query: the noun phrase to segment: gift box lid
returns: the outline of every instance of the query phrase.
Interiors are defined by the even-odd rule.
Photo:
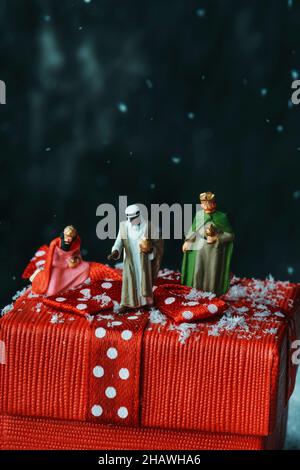
[[[298,305],[299,285],[276,281],[271,278],[263,281],[233,278],[229,292],[223,298],[228,308],[221,314],[197,323],[175,323],[158,309],[159,304],[166,301],[165,296],[156,298],[157,305],[149,311],[142,310],[120,317],[117,312],[121,286],[119,273],[113,278],[108,277],[107,267],[97,264],[97,275],[92,281],[70,295],[88,307],[80,312],[70,309],[71,300],[50,305],[40,296],[35,296],[29,288],[22,293],[0,321],[0,339],[5,346],[5,360],[0,366],[0,383],[1,389],[0,410],[3,414],[89,421],[97,423],[244,434],[249,435],[268,435],[273,431],[277,415],[285,408],[293,388],[296,366],[291,363],[291,343],[300,334]],[[98,313],[90,316],[88,306],[90,300],[95,300],[94,290],[99,285],[114,302],[107,308],[100,303]],[[156,286],[180,282],[179,274],[166,270],[160,272]],[[184,301],[197,302],[197,291]]]

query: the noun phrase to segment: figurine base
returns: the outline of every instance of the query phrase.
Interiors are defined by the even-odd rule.
[[[40,418],[17,417],[4,415],[0,416],[0,450],[90,450],[94,449],[101,450],[261,450],[282,449],[285,438],[287,418],[287,407],[278,419],[274,432],[268,436],[254,436],[193,431],[168,430],[164,429],[114,426],[109,426],[73,421],[52,420]]]

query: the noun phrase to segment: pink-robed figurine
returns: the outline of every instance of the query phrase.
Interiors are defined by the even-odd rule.
[[[55,295],[62,292],[80,285],[89,277],[89,263],[82,260],[80,250],[81,241],[74,226],[67,226],[64,230],[60,237],[55,238],[50,244],[44,269],[37,269],[30,279],[32,283],[32,289],[33,293],[49,296]]]

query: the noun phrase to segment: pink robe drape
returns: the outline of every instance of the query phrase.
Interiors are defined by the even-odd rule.
[[[54,250],[52,262],[51,274],[47,290],[45,294],[47,296],[52,296],[82,284],[89,276],[89,262],[82,261],[75,267],[71,269],[68,265],[68,261],[75,255],[79,255],[78,249],[74,249],[69,251],[63,251],[60,247],[56,246]]]

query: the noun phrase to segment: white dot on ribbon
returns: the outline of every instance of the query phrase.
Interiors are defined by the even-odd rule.
[[[97,329],[96,327],[95,334],[97,338],[101,338],[105,337],[106,333],[106,332],[105,328],[101,327],[98,327]]]
[[[121,407],[119,408],[117,413],[119,417],[123,419],[127,418],[128,414],[128,409],[125,407]]]
[[[208,307],[207,306],[209,312],[213,314],[214,313],[218,312],[218,307],[214,304],[209,304]]]
[[[107,387],[105,391],[105,395],[109,398],[111,398],[111,399],[116,397],[117,393],[115,388],[113,387]]]
[[[169,297],[167,298],[166,298],[164,302],[165,302],[166,306],[167,305],[174,303],[176,299],[173,297]]]
[[[78,304],[77,304],[76,308],[79,310],[85,310],[87,307],[87,305],[82,303]]]
[[[128,369],[126,368],[121,368],[119,371],[119,376],[122,380],[126,380],[128,379],[130,374]]]
[[[183,318],[187,320],[192,319],[193,317],[193,313],[190,311],[184,311],[182,314]]]
[[[118,352],[116,348],[112,347],[107,350],[107,354],[108,358],[112,359],[116,359],[118,355]]]
[[[102,288],[106,289],[110,289],[112,287],[112,283],[108,282],[103,282],[101,285]]]
[[[132,331],[128,330],[124,330],[121,334],[122,339],[125,340],[130,340],[132,336]]]
[[[93,406],[91,410],[93,416],[98,417],[102,415],[103,411],[102,407],[99,405],[93,405]]]
[[[95,366],[93,370],[93,375],[98,378],[99,378],[103,377],[104,373],[104,370],[102,366]]]

